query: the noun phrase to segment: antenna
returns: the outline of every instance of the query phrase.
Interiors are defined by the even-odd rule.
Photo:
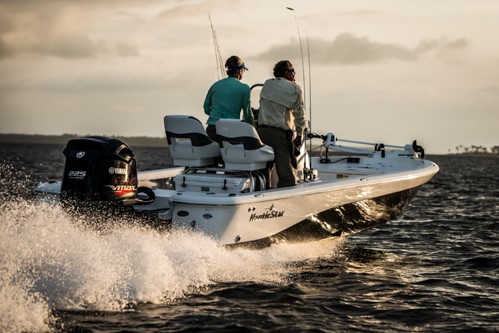
[[[217,69],[217,75],[218,79],[225,78],[226,73],[225,72],[223,62],[223,58],[222,58],[217,38],[216,32],[212,23],[211,17],[209,14],[208,17],[209,18],[212,35],[214,45],[215,57]]]
[[[309,81],[309,112],[309,132],[312,133],[312,98],[311,91],[312,93],[311,66],[311,62],[310,51],[308,33],[306,27],[305,29],[306,38],[307,46],[308,65]],[[312,161],[311,157],[312,149],[312,140],[309,140],[309,168],[312,169]]]
[[[299,27],[298,22],[294,8],[288,7],[285,8],[293,12],[297,29],[300,46],[301,57],[302,67],[303,84],[304,102],[304,108],[306,105],[306,89],[305,72],[304,59],[302,43],[300,31]]]

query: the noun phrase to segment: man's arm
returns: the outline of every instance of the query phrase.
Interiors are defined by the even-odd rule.
[[[212,88],[210,88],[207,94],[203,105],[204,111],[204,112],[206,115],[210,115],[211,109],[211,98],[213,94]]]
[[[243,119],[247,121],[250,122],[254,127],[255,123],[254,117],[251,111],[250,102],[250,91],[249,86],[245,85],[245,88],[243,94],[243,103],[242,107],[243,111]]]
[[[304,104],[303,95],[300,87],[298,85],[297,88],[297,99],[293,108],[292,114],[293,114],[296,131],[296,135],[299,136],[303,136],[303,132],[306,126],[305,112],[304,108]]]

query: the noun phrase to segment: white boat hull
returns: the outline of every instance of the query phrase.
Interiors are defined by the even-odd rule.
[[[172,195],[170,199],[172,224],[175,227],[199,230],[211,236],[224,245],[243,243],[266,243],[282,239],[289,241],[315,240],[336,234],[358,231],[385,222],[398,215],[421,186],[432,178],[438,169],[433,163],[429,163],[416,172],[403,172],[386,175],[359,176],[325,181],[305,183],[287,189],[271,190],[261,193],[250,193],[233,196],[199,193],[194,194],[180,193]],[[350,221],[341,211],[349,210]],[[293,233],[293,227],[301,231]]]
[[[424,152],[415,142],[411,145],[390,147],[397,149],[385,150],[388,146],[376,144],[374,150],[338,146],[331,132],[325,136],[310,135],[310,139],[320,137],[323,141],[321,154],[310,159],[303,145],[298,160],[298,184],[292,187],[267,189],[269,182],[261,168],[274,156],[271,148],[260,143],[254,128],[249,124],[235,120],[227,121],[226,133],[238,135],[246,129],[246,136],[236,137],[234,142],[223,150],[225,166],[201,165],[212,161],[219,148],[206,136],[202,124],[190,116],[166,116],[165,126],[170,145],[173,163],[179,165],[180,160],[185,166],[134,173],[135,161],[129,147],[117,140],[98,137],[70,141],[65,151],[67,159],[63,181],[43,183],[36,188],[37,192],[53,195],[83,208],[89,202],[94,210],[101,202],[103,210],[112,209],[117,205],[128,206],[128,211],[151,215],[155,225],[196,230],[212,237],[221,245],[230,246],[237,245],[262,246],[281,241],[298,242],[323,239],[356,232],[388,221],[399,215],[421,186],[430,180],[439,170],[437,165],[423,158]],[[192,135],[192,142],[184,141]]]

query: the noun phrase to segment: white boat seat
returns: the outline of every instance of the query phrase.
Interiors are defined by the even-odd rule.
[[[211,140],[207,135],[204,127],[200,121],[194,117],[185,115],[170,115],[164,117],[164,123],[166,135],[172,159],[175,166],[197,167],[213,165],[215,158],[221,156],[219,144]]]
[[[234,119],[219,119],[216,124],[216,132],[221,137],[222,145],[221,151],[223,159],[225,163],[225,169],[248,171],[260,170],[266,168],[267,162],[274,160],[274,151],[271,147],[262,143],[256,130],[252,125],[242,120]]]

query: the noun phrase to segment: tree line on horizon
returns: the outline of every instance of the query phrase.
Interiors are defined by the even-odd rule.
[[[475,145],[467,146],[460,144],[455,147],[455,154],[499,154],[499,147],[498,145],[488,148],[480,145],[480,146]],[[452,149],[450,147],[447,152],[452,153]]]

